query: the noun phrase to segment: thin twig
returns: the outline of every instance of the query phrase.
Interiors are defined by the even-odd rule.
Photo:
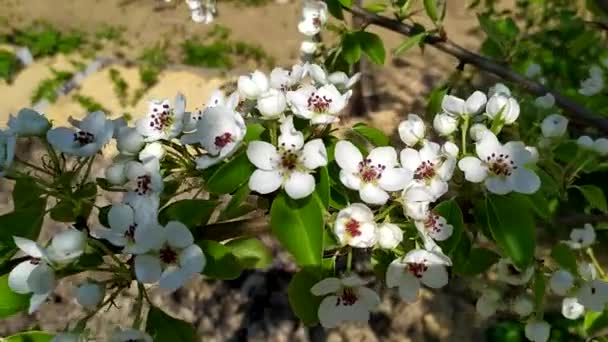
[[[548,93],[554,96],[556,104],[564,110],[566,115],[570,116],[571,119],[579,123],[594,127],[603,132],[608,134],[608,120],[555,91],[550,89],[539,83],[529,79],[519,74],[502,64],[472,52],[449,40],[436,34],[431,34],[426,37],[423,42],[457,58],[462,63],[472,65],[483,71],[490,73],[510,82],[517,84],[531,93],[537,96],[543,96]],[[369,12],[354,5],[351,9],[345,8],[354,15],[362,18],[374,25],[379,26],[406,36],[413,36],[417,32],[413,30],[413,26],[382,16]]]

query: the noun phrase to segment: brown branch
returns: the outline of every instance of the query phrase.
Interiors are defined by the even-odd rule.
[[[200,239],[217,241],[221,241],[233,238],[247,236],[257,236],[269,232],[270,228],[269,216],[264,216],[245,220],[231,221],[218,223],[196,228],[195,231],[195,238]]]
[[[428,35],[424,42],[446,53],[455,57],[462,63],[469,64],[483,71],[490,73],[510,82],[517,84],[536,96],[542,96],[548,93],[553,95],[558,106],[561,107],[572,120],[581,124],[592,126],[605,133],[608,133],[608,120],[555,91],[552,90],[539,83],[529,79],[517,73],[511,69],[497,62],[472,52],[438,35]],[[381,16],[367,11],[357,6],[354,6],[348,10],[354,15],[362,18],[373,25],[379,26],[406,36],[413,36],[415,33],[412,26],[387,17]]]
[[[553,222],[553,225],[558,226],[577,227],[587,223],[591,224],[595,224],[603,222],[608,222],[608,214],[571,214],[573,215],[564,216],[556,218]]]

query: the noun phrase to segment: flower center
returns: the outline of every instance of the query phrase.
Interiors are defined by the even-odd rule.
[[[124,236],[128,241],[132,242],[134,241],[134,237],[135,231],[137,227],[137,223],[133,223],[135,224],[130,225],[126,231],[125,230]]]
[[[430,211],[429,212],[426,220],[424,223],[425,228],[430,231],[436,233],[440,233],[443,229],[444,225],[443,223],[439,221],[440,217],[440,216]]]
[[[367,158],[360,162],[358,166],[360,178],[367,183],[374,182],[381,178],[382,173],[386,168],[386,166],[381,164],[373,165],[371,159]]]
[[[428,271],[428,267],[425,262],[420,262],[422,263],[408,263],[408,265],[407,270],[413,275],[418,278],[421,278],[424,272]]]
[[[342,291],[337,300],[336,306],[341,305],[350,306],[356,303],[358,299],[358,298],[353,288],[348,287],[344,287]]]
[[[513,266],[515,265],[510,264],[507,268],[508,271],[510,275],[516,276],[520,275],[520,272]]]
[[[84,131],[80,131],[73,134],[73,141],[77,143],[78,145],[83,146],[94,142],[95,141],[95,137],[96,136],[91,133]]]
[[[350,218],[345,224],[345,228],[348,234],[352,237],[356,237],[361,235],[362,234],[360,230],[361,224],[360,222],[354,219]]]
[[[288,172],[293,170],[297,168],[299,156],[298,153],[294,152],[290,150],[283,150],[280,160],[280,166],[283,170]]]
[[[178,256],[177,252],[173,250],[170,246],[166,245],[164,247],[160,249],[159,253],[159,257],[161,261],[165,264],[173,264],[177,262]]]
[[[152,181],[151,180],[151,176],[147,175],[142,175],[144,176],[139,176],[137,179],[136,193],[139,195],[145,195],[152,191],[151,185]]]
[[[317,16],[315,16],[312,20],[313,25],[318,28],[319,27],[321,27],[322,23],[321,24],[321,19]]]
[[[232,134],[228,132],[226,132],[219,136],[217,136],[216,135],[215,140],[214,144],[219,148],[222,148],[234,141],[232,137]]]
[[[29,259],[30,264],[35,265],[39,265],[41,261],[41,259],[39,258],[34,257],[30,257],[30,261]]]
[[[168,104],[163,104],[163,110],[159,112],[157,108],[153,108],[153,114],[152,112],[149,125],[156,130],[160,131],[164,131],[170,128],[174,121],[173,115]]]
[[[416,169],[414,173],[414,179],[417,180],[426,180],[426,181],[430,180],[434,178],[436,174],[435,165],[436,164],[432,162],[427,160],[428,161],[423,161]]]
[[[510,176],[513,170],[517,169],[517,166],[514,165],[514,161],[510,160],[510,156],[507,154],[499,154],[493,153],[489,156],[487,158],[488,169],[493,173],[498,176]]]
[[[313,92],[308,99],[307,104],[309,109],[317,113],[324,113],[328,111],[329,107],[333,100],[326,97],[327,96],[322,96],[322,97]]]

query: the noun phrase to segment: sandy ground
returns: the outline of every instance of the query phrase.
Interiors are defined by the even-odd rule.
[[[202,340],[211,341],[461,341],[482,340],[481,329],[485,323],[475,322],[472,303],[467,294],[457,283],[435,294],[425,292],[419,302],[409,305],[398,300],[393,293],[385,292],[380,310],[373,315],[370,325],[350,324],[328,332],[304,328],[289,311],[286,294],[289,275],[279,269],[263,272],[252,272],[232,282],[192,281],[189,286],[171,296],[153,294],[153,301],[176,316],[194,323]],[[11,26],[24,27],[35,20],[42,19],[64,30],[76,29],[93,33],[102,25],[121,26],[128,46],[112,46],[99,52],[98,57],[118,53],[128,58],[136,57],[140,49],[165,40],[173,50],[186,37],[204,35],[211,27],[191,23],[186,5],[175,1],[171,4],[150,0],[0,0],[1,16],[7,17]],[[380,100],[379,109],[367,118],[375,125],[389,132],[408,112],[421,112],[427,92],[457,66],[455,60],[428,47],[422,55],[418,49],[398,58],[388,55],[385,68],[373,68],[376,75],[376,93]],[[282,66],[296,63],[301,38],[296,29],[300,8],[299,2],[284,4],[271,3],[262,7],[244,7],[220,1],[218,23],[232,29],[232,38],[258,44]],[[213,89],[250,69],[253,65],[242,65],[227,74],[191,68],[166,70],[160,76],[160,82],[146,93],[136,105],[125,108],[121,106],[109,80],[108,68],[88,77],[75,93],[89,96],[107,108],[115,116],[128,112],[137,116],[144,113],[147,100],[155,98],[172,98],[178,90],[187,96],[189,109],[202,106]],[[59,287],[51,303],[47,304],[35,315],[18,315],[0,323],[0,337],[35,325],[55,332],[83,314],[70,293],[81,278],[71,277]],[[40,81],[50,76],[50,67],[67,70],[73,67],[69,60],[84,60],[79,54],[40,59],[19,74],[11,85],[0,83],[0,128],[8,115],[30,104],[31,94]],[[465,0],[450,1],[445,25],[451,39],[473,49],[479,45],[479,37],[471,30],[476,26],[475,14],[465,11]],[[128,317],[134,294],[127,294],[118,301],[120,305],[92,322],[91,327],[102,336],[115,324],[124,324]],[[67,95],[45,109],[45,113],[59,124],[65,123],[68,116],[81,116],[85,111]],[[137,69],[133,67],[115,66],[133,90],[140,86]],[[387,52],[397,46],[402,38],[397,35],[373,28],[384,37]],[[0,206],[10,206],[10,197],[0,191]]]

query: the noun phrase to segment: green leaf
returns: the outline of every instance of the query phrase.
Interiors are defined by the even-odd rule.
[[[29,331],[27,332],[22,332],[8,337],[2,340],[2,342],[50,342],[54,335],[52,335],[42,331]]]
[[[237,258],[232,252],[230,248],[214,241],[204,240],[196,243],[203,249],[206,259],[206,264],[202,273],[211,278],[225,280],[230,280],[238,278],[242,271],[242,267]]]
[[[463,275],[470,276],[478,275],[485,272],[500,259],[499,255],[493,251],[483,248],[474,247],[470,251],[463,265],[459,267],[458,273]]]
[[[303,269],[294,275],[291,280],[288,289],[288,297],[290,305],[295,315],[302,320],[303,323],[308,326],[312,326],[318,322],[318,308],[323,298],[315,296],[309,291],[315,284],[321,280],[321,271],[317,269]]]
[[[360,43],[356,34],[348,33],[343,36],[342,45],[342,54],[345,60],[351,65],[355,64],[360,59],[361,53],[361,48]]]
[[[439,16],[437,2],[436,0],[424,0],[424,7],[427,14],[430,19],[435,23],[437,23],[439,19]]]
[[[422,32],[410,37],[402,42],[398,47],[394,49],[393,54],[396,56],[400,55],[406,52],[413,47],[420,44],[425,39],[428,34],[427,32]]]
[[[364,8],[366,10],[370,12],[378,14],[379,13],[383,12],[387,7],[387,3],[383,1],[379,1],[371,3],[365,5]]]
[[[542,271],[536,270],[534,278],[533,288],[534,300],[534,308],[539,312],[543,307],[543,303],[545,295],[546,287],[546,280],[544,275]]]
[[[175,318],[167,314],[160,309],[154,306],[151,306],[147,316],[146,327],[146,332],[152,337],[154,342],[188,342],[197,340],[196,331],[191,323]]]
[[[361,49],[369,58],[373,63],[379,65],[383,65],[385,60],[385,50],[383,42],[381,38],[377,35],[373,33],[362,31],[356,33]]]
[[[250,193],[250,188],[249,190],[248,184],[243,184],[232,196],[229,202],[225,208],[222,212],[220,216],[220,220],[227,220],[239,217],[255,209],[251,204],[245,202]]]
[[[98,215],[98,219],[100,224],[106,227],[110,227],[109,225],[108,218],[108,214],[110,210],[112,207],[112,205],[106,205],[108,206],[101,207],[99,210]]]
[[[519,269],[525,269],[533,262],[535,247],[535,223],[529,206],[525,198],[519,195],[513,194],[504,196],[490,195],[487,199],[487,219],[489,228],[498,245]]]
[[[29,206],[39,206],[41,202],[46,200],[41,198],[43,192],[36,184],[36,183],[28,179],[20,178],[16,180],[15,186],[12,193],[14,205],[14,209],[26,208]]]
[[[579,190],[585,198],[592,208],[595,208],[601,211],[601,212],[608,213],[608,207],[605,196],[602,190],[598,187],[594,185],[583,185],[579,186],[572,186]]]
[[[166,225],[170,221],[179,221],[191,229],[201,226],[204,226],[208,221],[217,205],[217,202],[209,200],[193,199],[186,199],[171,203],[171,204],[161,210],[159,214],[159,221],[162,225]]]
[[[364,123],[356,123],[352,128],[354,131],[362,136],[368,141],[375,146],[385,146],[389,145],[389,137],[382,131],[376,128],[371,127]]]
[[[577,259],[575,254],[566,244],[562,243],[558,243],[558,244],[554,246],[551,252],[551,257],[557,262],[559,266],[572,273],[573,274],[578,274],[577,265]]]
[[[17,236],[27,238],[33,240],[37,240],[39,234],[42,226],[45,212],[45,201],[37,201],[35,206],[33,205],[27,208],[20,208],[15,211],[0,216],[0,266],[4,265],[12,256],[16,253],[17,249],[13,241],[13,236]]]
[[[338,0],[344,7],[349,8],[352,6],[352,0]]]
[[[443,98],[447,93],[449,89],[446,85],[442,85],[433,89],[429,95],[426,110],[426,114],[430,117],[435,115],[441,111],[441,105]]]
[[[438,214],[442,216],[446,219],[447,223],[453,225],[453,232],[449,239],[445,241],[439,243],[445,252],[449,255],[451,255],[458,244],[463,233],[464,229],[464,225],[463,216],[460,208],[454,199],[445,201],[436,206],[433,210]]]
[[[315,194],[304,199],[296,201],[288,197],[285,193],[281,192],[274,200],[270,211],[272,232],[276,236],[283,246],[288,251],[293,255],[296,261],[300,266],[313,265],[320,265],[322,256],[322,251],[323,231],[324,225],[322,209],[318,201],[314,198]]]
[[[173,180],[166,181],[164,182],[162,191],[160,195],[160,205],[161,207],[165,205],[170,199],[174,197],[175,193],[177,192],[183,181],[182,179],[171,179]]]
[[[9,274],[5,274],[0,277],[0,318],[5,318],[22,311],[27,309],[29,306],[29,300],[31,295],[18,294],[14,292],[9,288],[8,283],[8,278]]]
[[[519,33],[519,29],[515,23],[511,18],[497,19],[493,19],[488,16],[490,15],[479,15],[478,18],[480,26],[486,34],[492,41],[500,46],[507,46],[514,41],[517,37]]]
[[[229,248],[231,252],[238,260],[241,265],[245,268],[256,269],[269,267],[272,262],[273,257],[271,252],[268,247],[259,240],[255,238],[248,238],[244,237],[229,241],[229,242],[224,245]]]
[[[342,11],[342,7],[341,3],[337,0],[326,0],[326,5],[327,3],[329,13],[336,18],[343,21],[344,17]]]
[[[83,185],[74,192],[74,197],[80,199],[90,199],[94,198],[97,194],[97,184],[94,182],[89,182]]]
[[[75,222],[78,213],[74,211],[77,209],[70,200],[66,201],[60,201],[51,209],[50,214],[51,219],[58,222]]]
[[[245,136],[243,140],[246,142],[248,142],[256,140],[260,140],[261,134],[265,131],[265,127],[262,125],[258,123],[252,123],[247,125],[247,128]]]
[[[218,168],[216,172],[211,176],[207,182],[207,188],[211,193],[220,194],[226,194],[231,193],[247,182],[250,176],[255,170],[254,165],[249,162],[246,153],[242,152],[235,157],[234,159]]]
[[[587,335],[592,335],[601,330],[608,327],[608,310],[604,310],[603,312],[590,312],[586,313],[584,320],[583,327]]]
[[[329,173],[326,165],[317,169],[316,176],[318,180],[315,189],[315,191],[323,206],[327,209],[329,208],[330,198],[330,191],[331,193]]]

